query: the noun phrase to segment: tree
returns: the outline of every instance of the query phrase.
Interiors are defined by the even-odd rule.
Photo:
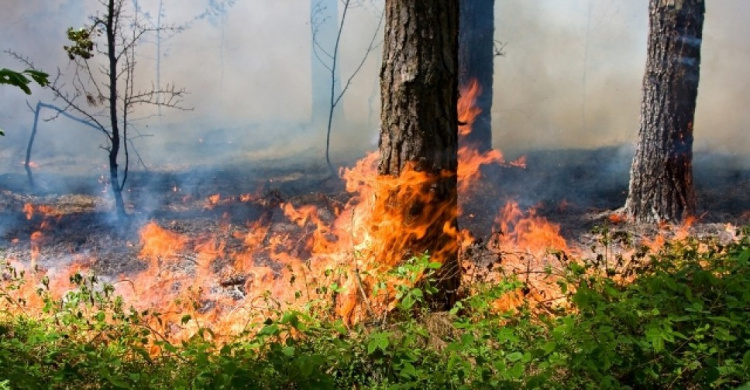
[[[494,59],[496,55],[494,35],[494,0],[461,0],[460,5],[459,38],[459,83],[460,87],[466,87],[473,82],[477,83],[482,92],[477,99],[476,106],[482,111],[475,119],[470,133],[461,137],[462,144],[470,145],[480,152],[486,152],[492,149],[491,113],[493,94],[493,83]]]
[[[330,144],[332,128],[335,113],[339,113],[336,117],[341,120],[341,111],[336,109],[355,76],[359,73],[370,54],[377,47],[376,40],[383,21],[382,11],[376,28],[371,38],[368,46],[358,65],[342,87],[340,77],[340,41],[350,8],[360,5],[352,3],[351,0],[342,0],[343,10],[341,19],[336,29],[334,23],[338,18],[337,5],[336,0],[312,0],[311,8],[312,48],[312,120],[314,126],[323,125],[325,117],[326,136],[325,159],[331,175],[335,175],[335,171],[330,160]]]
[[[693,128],[700,69],[700,51],[705,8],[704,0],[685,0],[677,1],[649,0],[650,24],[647,48],[648,52],[643,87],[639,140],[631,169],[629,195],[626,201],[625,210],[629,217],[642,222],[675,222],[695,213],[695,196],[692,171],[692,156]]]
[[[48,86],[57,98],[64,102],[63,110],[71,110],[80,114],[81,119],[93,123],[105,137],[107,144],[104,148],[108,153],[110,186],[115,202],[118,219],[123,220],[127,215],[122,193],[127,180],[130,160],[130,118],[136,107],[146,104],[181,109],[180,104],[185,91],[168,84],[163,88],[158,86],[145,90],[136,90],[136,49],[143,36],[157,30],[142,25],[137,10],[129,14],[125,8],[126,0],[99,0],[104,12],[91,18],[91,24],[81,29],[69,28],[67,33],[72,45],[64,47],[71,61],[76,61],[76,70],[69,83],[61,82],[62,75],[59,71],[55,81]],[[121,148],[124,153],[121,169],[119,162]],[[101,48],[97,43],[98,37],[103,37]],[[99,56],[105,56],[101,62],[96,61]],[[26,64],[33,66],[27,59]]]
[[[416,253],[428,251],[443,264],[437,276],[439,292],[432,303],[435,308],[448,308],[454,303],[460,280],[460,272],[457,259],[458,249],[454,236],[445,233],[457,227],[457,163],[458,31],[459,0],[448,0],[436,2],[417,0],[387,0],[385,4],[385,33],[381,75],[381,127],[379,148],[381,156],[378,168],[379,175],[398,176],[411,170],[426,174],[430,179],[420,190],[430,194],[429,200],[417,199],[404,204],[403,199],[393,199],[392,209],[405,213],[407,223],[423,223],[425,214],[432,214],[422,236],[414,239],[411,250]]]
[[[340,25],[338,11],[338,0],[311,0],[310,11],[311,43],[311,57],[312,109],[311,116],[313,126],[324,126],[329,115],[330,103],[341,91],[340,78],[340,69],[337,65],[337,52],[341,28],[338,27],[344,23],[346,14]],[[348,12],[348,4],[344,10]]]
[[[27,69],[21,72],[14,71],[9,69],[4,68],[0,70],[0,84],[9,85],[17,87],[29,95],[31,94],[31,90],[28,86],[32,80],[44,88],[48,83],[48,74],[34,69]],[[0,128],[0,136],[4,136],[4,132]]]

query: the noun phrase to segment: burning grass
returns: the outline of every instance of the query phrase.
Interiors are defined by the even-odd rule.
[[[565,241],[561,227],[515,201],[505,202],[494,216],[472,205],[472,196],[482,188],[480,167],[489,165],[518,172],[523,162],[506,163],[499,150],[482,154],[465,145],[460,149],[458,178],[461,204],[433,202],[432,184],[439,179],[407,168],[400,177],[377,176],[375,170],[377,156],[372,153],[341,173],[346,192],[330,196],[320,193],[289,198],[274,190],[237,194],[213,192],[202,197],[170,183],[168,192],[180,207],[172,207],[170,217],[136,223],[138,233],[114,238],[101,225],[80,230],[101,234],[93,240],[106,243],[109,250],[80,251],[81,242],[93,239],[89,236],[60,241],[54,227],[68,223],[76,212],[51,204],[24,203],[21,214],[28,224],[27,241],[16,241],[4,257],[6,264],[0,283],[0,342],[10,350],[33,357],[38,373],[10,375],[11,386],[33,385],[54,379],[105,386],[214,387],[258,383],[258,387],[342,387],[411,383],[420,388],[467,385],[478,387],[554,385],[564,379],[585,385],[612,380],[603,366],[623,368],[615,379],[652,386],[658,379],[628,377],[639,368],[612,362],[592,368],[575,359],[597,360],[586,348],[597,348],[573,324],[585,324],[593,333],[601,323],[585,322],[604,305],[617,305],[642,278],[655,276],[661,261],[651,255],[661,250],[673,266],[687,268],[666,236],[647,234],[640,237],[618,228],[628,224],[613,219],[591,236],[591,249]],[[426,309],[430,296],[436,293],[435,280],[457,253],[462,281],[459,301],[451,312],[430,315]],[[699,244],[694,252],[680,250],[681,255],[701,256],[703,267],[718,259],[746,262],[747,239],[734,234],[735,228],[727,225],[725,242]],[[467,133],[476,114],[472,102],[479,90],[473,84],[462,92],[460,133]],[[652,331],[633,359],[658,357],[666,343],[676,342],[671,332],[655,343]],[[444,222],[460,217],[472,224],[474,215],[490,221],[492,234],[480,239],[468,229]],[[601,337],[614,337],[620,330],[642,344],[643,329],[632,323],[632,328],[607,331]],[[691,248],[688,226],[673,229],[668,236]],[[435,230],[440,232],[440,244],[425,254],[419,241],[432,241]],[[14,357],[0,352],[0,363],[21,374]],[[724,366],[724,378],[734,384],[741,366]],[[557,208],[579,212],[574,204],[567,202]],[[35,354],[42,348],[52,352],[54,359]],[[81,359],[87,352],[96,354],[96,363]],[[122,269],[106,269],[104,264],[127,264]],[[420,213],[399,205],[419,205]],[[713,276],[725,272],[706,266]],[[54,258],[43,253],[54,246]],[[687,275],[679,283],[694,283]],[[658,320],[653,311],[643,315]]]
[[[202,294],[182,295],[173,303],[181,318],[173,323],[167,311],[130,309],[115,287],[104,283],[80,268],[65,281],[69,288],[64,297],[55,296],[60,280],[33,279],[34,273],[23,274],[9,265],[3,269],[0,291],[0,382],[12,388],[61,387],[205,388],[226,387],[290,388],[378,388],[397,384],[421,388],[469,387],[474,388],[608,388],[719,387],[734,388],[750,380],[750,311],[750,238],[750,227],[727,244],[691,238],[666,242],[658,252],[633,254],[632,268],[606,269],[599,258],[570,259],[555,279],[568,306],[550,312],[537,310],[524,274],[513,276],[488,273],[496,278],[471,279],[470,290],[450,313],[430,313],[424,298],[431,290],[436,265],[425,256],[412,259],[377,278],[392,287],[399,300],[389,314],[350,326],[332,314],[338,308],[334,299],[312,301],[302,296],[297,298],[304,305],[282,308],[270,292],[257,299],[255,312],[243,312],[244,330],[231,336],[218,334],[201,313],[205,308]],[[170,340],[180,329],[192,334],[178,343]],[[625,276],[630,271],[638,276],[618,282],[611,276]],[[41,315],[33,315],[29,309],[41,303]],[[612,244],[602,235],[602,249]],[[336,290],[338,285],[316,286]]]

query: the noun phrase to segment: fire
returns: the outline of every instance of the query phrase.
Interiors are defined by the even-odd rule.
[[[41,216],[44,220],[53,219],[59,219],[64,213],[49,205],[35,205],[31,203],[25,203],[22,209],[25,215],[27,220],[33,219],[35,215]]]
[[[265,315],[284,307],[318,307],[350,324],[394,308],[396,301],[395,285],[405,282],[388,273],[411,256],[419,256],[431,243],[430,262],[457,262],[456,253],[475,242],[471,233],[460,229],[453,223],[459,215],[456,200],[435,202],[435,183],[452,178],[452,173],[429,174],[406,167],[399,177],[377,175],[378,155],[373,152],[340,173],[351,196],[345,204],[328,204],[325,210],[315,205],[295,206],[295,202],[265,201],[259,193],[225,197],[215,193],[205,200],[205,209],[236,200],[265,208],[265,214],[242,228],[230,225],[229,218],[222,219],[220,228],[199,236],[180,233],[152,221],[140,228],[140,257],[144,270],[130,275],[121,275],[116,291],[131,305],[141,310],[152,309],[162,313],[162,321],[150,325],[169,339],[179,340],[191,337],[200,326],[208,326],[218,335],[236,334],[252,323],[262,321]],[[533,269],[543,268],[550,248],[569,250],[557,226],[536,215],[535,211],[525,212],[514,202],[500,208],[496,223],[501,234],[496,249],[511,253],[525,252],[535,259]],[[523,160],[507,164],[499,150],[479,153],[471,145],[462,145],[459,150],[458,195],[463,195],[480,179],[480,166],[488,164],[524,166]],[[481,90],[474,81],[463,90],[459,103],[460,135],[466,136],[480,110],[474,104]],[[515,295],[498,304],[498,310],[519,304]],[[43,208],[27,205],[23,208],[28,220]],[[528,271],[529,264],[509,260],[509,266]],[[181,320],[188,313],[192,319],[183,325]],[[43,241],[41,231],[31,244]],[[539,281],[539,290],[553,288]],[[384,281],[386,285],[375,293],[375,287]],[[528,296],[539,297],[541,293],[531,292]]]
[[[210,195],[207,199],[206,208],[210,209],[219,204],[219,203],[221,199],[221,195],[217,193],[217,194]]]
[[[152,221],[146,225],[141,229],[140,236],[143,247],[140,253],[141,258],[149,259],[153,260],[161,258],[171,258],[184,249],[187,239],[177,234],[164,229]]]
[[[33,204],[29,203],[26,203],[23,208],[24,214],[25,212],[26,218],[27,220],[31,220],[34,214],[34,209]]]
[[[509,202],[500,211],[495,220],[496,225],[502,233],[501,242],[501,246],[505,246],[527,251],[539,252],[551,248],[564,251],[569,251],[566,241],[560,234],[560,229],[558,225],[550,223],[547,220],[536,215],[536,211],[532,209],[527,213],[522,212],[518,204],[513,202]]]
[[[42,243],[44,239],[43,233],[39,231],[36,231],[31,234],[30,238],[31,246],[31,269],[34,269],[40,254],[41,248]]]
[[[459,128],[458,132],[459,136],[458,165],[458,174],[459,192],[466,193],[480,177],[480,167],[483,165],[496,164],[524,168],[527,164],[524,156],[510,163],[507,164],[501,151],[493,149],[483,153],[478,151],[476,146],[460,141],[470,134],[474,123],[477,117],[481,112],[481,108],[477,107],[476,102],[481,93],[481,88],[476,79],[472,79],[469,84],[461,89],[457,107],[458,111]]]

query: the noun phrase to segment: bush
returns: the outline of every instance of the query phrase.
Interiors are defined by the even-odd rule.
[[[653,256],[631,284],[618,284],[588,263],[571,263],[562,282],[573,307],[557,316],[536,314],[527,307],[515,313],[497,313],[490,303],[524,285],[512,278],[495,285],[476,286],[477,292],[465,298],[449,313],[429,313],[425,297],[434,291],[429,282],[436,266],[425,256],[414,258],[388,275],[406,281],[423,280],[417,285],[406,283],[395,289],[402,303],[384,320],[350,326],[312,310],[275,311],[264,323],[220,344],[209,329],[201,329],[190,339],[175,345],[165,340],[150,325],[160,314],[124,309],[122,299],[113,296],[111,287],[99,285],[93,276],[76,275],[71,280],[78,288],[61,299],[53,299],[44,287],[38,291],[45,304],[44,316],[36,317],[0,305],[0,388],[276,388],[285,389],[370,388],[374,389],[601,388],[736,388],[750,381],[750,241],[746,236],[730,245],[692,240],[670,244]],[[14,290],[24,279],[8,270],[0,284],[0,297],[15,306]]]

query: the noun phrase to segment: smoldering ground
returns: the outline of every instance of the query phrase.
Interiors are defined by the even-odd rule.
[[[184,188],[207,182],[226,170],[251,171],[263,166],[304,162],[307,166],[322,167],[325,129],[311,123],[311,2],[250,0],[230,2],[164,0],[138,3],[144,22],[155,23],[162,3],[162,25],[186,26],[185,31],[164,33],[160,46],[159,83],[174,83],[190,92],[182,104],[193,111],[171,111],[145,107],[134,116],[135,146],[143,163],[132,160],[133,179],[160,192],[159,180],[139,180],[156,172],[182,172],[171,187]],[[493,143],[511,159],[531,152],[530,164],[555,165],[568,161],[544,161],[545,150],[605,148],[585,176],[599,182],[613,183],[621,194],[637,133],[648,17],[646,0],[497,1],[495,38],[504,44],[504,55],[495,59]],[[701,79],[695,129],[696,169],[706,172],[729,163],[727,179],[743,186],[746,179],[749,117],[745,110],[749,77],[742,69],[750,58],[746,43],[750,32],[743,19],[750,5],[741,0],[726,0],[708,5],[702,50]],[[0,17],[4,39],[1,45],[31,59],[35,65],[54,74],[57,68],[69,75],[72,70],[63,49],[66,27],[83,25],[98,9],[96,0],[19,1]],[[98,194],[106,189],[98,179],[106,174],[103,136],[62,117],[41,124],[33,155],[42,188],[57,193],[84,191]],[[351,85],[340,108],[344,115],[333,126],[332,143],[334,163],[341,166],[375,147],[378,122],[380,50],[374,50]],[[30,98],[11,88],[1,88],[0,124],[7,132],[0,142],[0,188],[24,182],[22,162],[33,116],[25,106],[38,100],[56,103],[48,92],[37,87]],[[347,79],[361,59],[379,17],[382,1],[363,2],[349,12],[341,43],[340,78]],[[148,89],[157,77],[157,37],[147,36],[139,47],[137,84]],[[562,181],[558,191],[543,181],[527,190],[536,194],[571,192]],[[158,209],[157,197],[139,196],[139,208]],[[580,195],[580,204],[604,206],[616,203]],[[16,69],[24,67],[3,53],[1,66]],[[526,195],[529,203],[554,197]]]

